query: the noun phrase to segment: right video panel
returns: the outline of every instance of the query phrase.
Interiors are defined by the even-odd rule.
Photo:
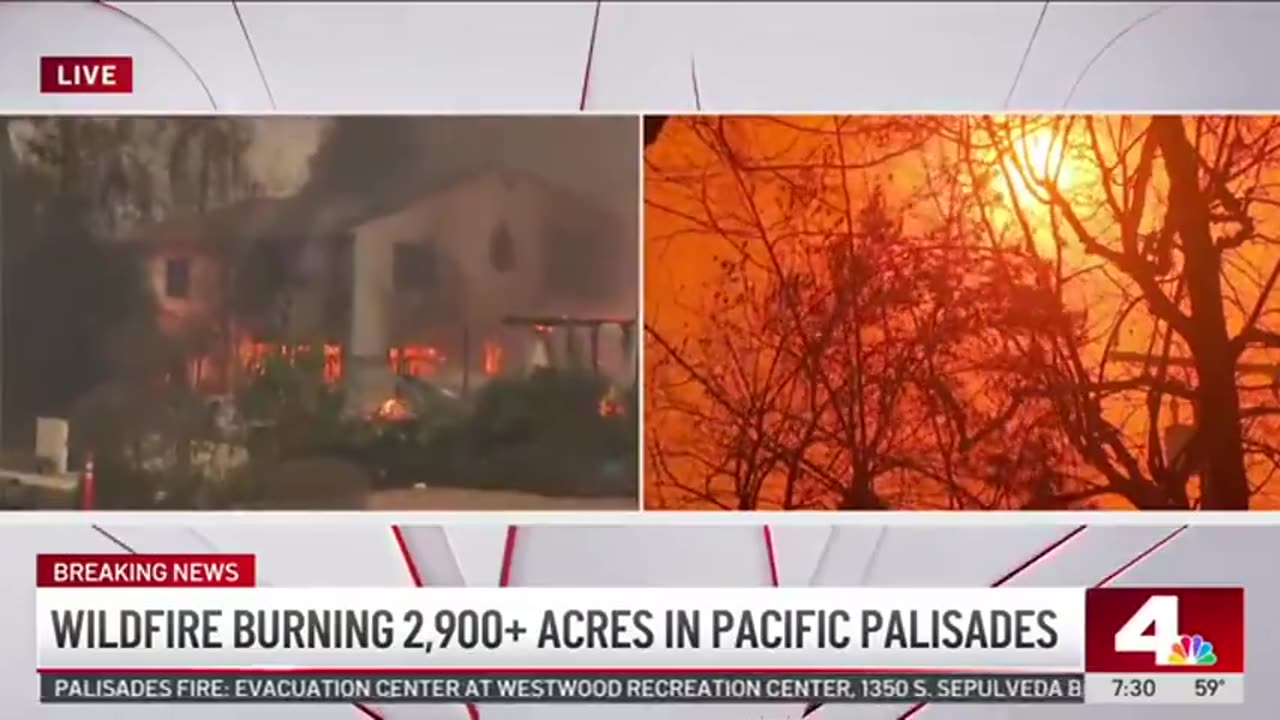
[[[1276,509],[1280,502],[1280,386],[1280,116],[721,116],[647,117],[645,179],[645,506],[657,510],[1067,510]]]

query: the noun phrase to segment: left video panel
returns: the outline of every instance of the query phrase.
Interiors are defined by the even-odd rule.
[[[0,251],[2,275],[0,498],[7,509],[635,510],[638,502],[637,345],[640,127],[631,117],[85,117],[0,117]]]

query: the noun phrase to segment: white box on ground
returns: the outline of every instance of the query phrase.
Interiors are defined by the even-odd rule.
[[[52,473],[61,475],[67,472],[69,439],[69,424],[67,420],[62,418],[40,417],[36,419],[36,439],[35,456],[53,464]]]

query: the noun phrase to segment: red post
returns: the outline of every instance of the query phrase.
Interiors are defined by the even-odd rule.
[[[81,492],[82,510],[92,510],[94,506],[95,474],[93,457],[91,453],[86,455],[81,480]]]

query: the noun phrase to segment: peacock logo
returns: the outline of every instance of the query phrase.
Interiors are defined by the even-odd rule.
[[[1177,641],[1173,643],[1168,658],[1168,663],[1172,665],[1187,665],[1210,666],[1216,664],[1217,660],[1213,644],[1205,640],[1201,635],[1181,635]]]

